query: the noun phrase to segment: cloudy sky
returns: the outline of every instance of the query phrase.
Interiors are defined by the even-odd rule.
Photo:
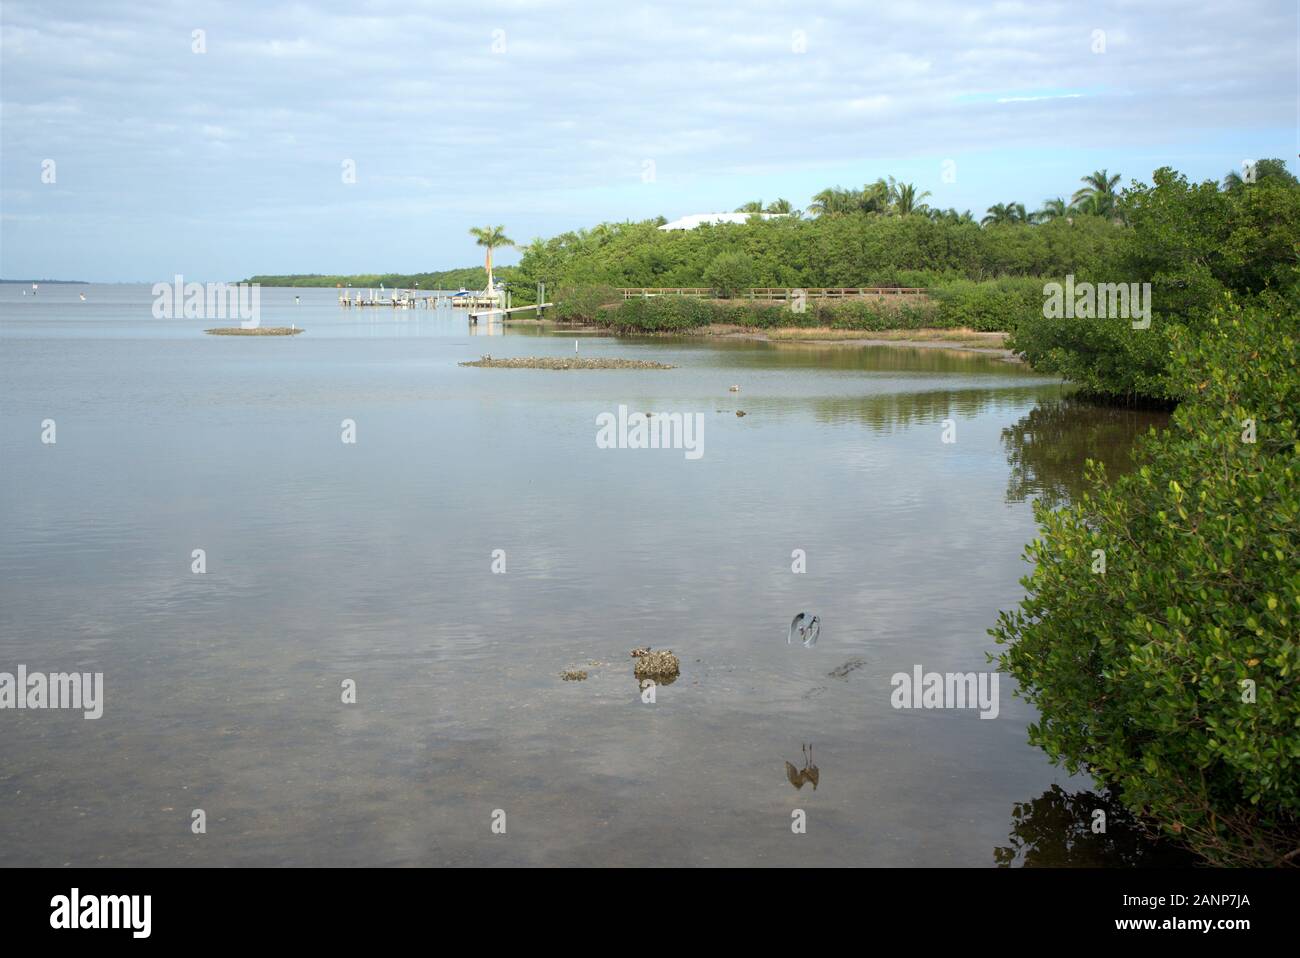
[[[0,10],[0,277],[148,281],[178,273],[199,280],[239,279],[255,273],[409,271],[455,267],[480,261],[467,227],[499,222],[516,241],[608,221],[732,209],[749,199],[789,198],[798,208],[825,185],[857,185],[890,174],[932,192],[931,204],[981,212],[991,203],[1069,196],[1083,173],[1102,167],[1141,179],[1166,164],[1197,178],[1217,178],[1246,159],[1284,157],[1297,170],[1300,73],[1296,0],[1215,2],[809,2],[659,3],[346,0],[306,3],[5,1]]]

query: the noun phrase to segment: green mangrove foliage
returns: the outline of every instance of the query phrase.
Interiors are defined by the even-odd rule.
[[[1089,488],[1064,510],[1036,506],[1041,536],[1026,550],[1034,571],[1022,581],[1027,593],[1018,610],[1003,613],[991,634],[1006,647],[999,660],[1042,716],[1030,729],[1031,740],[1071,771],[1089,771],[1099,783],[1117,785],[1126,804],[1215,864],[1300,864],[1300,644],[1296,625],[1300,610],[1300,429],[1300,351],[1293,317],[1257,305],[1217,308],[1196,333],[1181,326],[1170,328],[1172,389],[1185,397],[1166,432],[1152,432],[1139,443],[1140,467],[1108,484],[1100,466],[1090,467]]]
[[[1135,184],[1121,197],[1129,226],[1116,230],[1116,243],[1105,262],[1081,263],[1069,271],[1078,282],[1149,284],[1150,326],[1136,330],[1128,316],[1114,314],[1087,319],[1030,312],[1013,325],[1011,343],[1037,370],[1058,373],[1096,394],[1175,401],[1183,397],[1169,370],[1173,338],[1179,327],[1201,331],[1227,295],[1242,301],[1256,300],[1272,309],[1281,325],[1292,325],[1300,296],[1300,186],[1278,161],[1259,161],[1255,181],[1221,189],[1212,181],[1189,183],[1185,177],[1167,168],[1155,171],[1153,185]]]
[[[756,271],[753,262],[748,255],[742,252],[725,252],[718,255],[704,271],[704,282],[721,298],[730,298],[751,289],[755,284]]]
[[[941,290],[935,297],[832,300],[808,299],[802,312],[793,310],[789,304],[739,299],[726,301],[674,296],[638,297],[625,300],[614,290],[615,300],[583,289],[580,299],[563,299],[560,318],[591,322],[626,332],[685,331],[717,323],[756,328],[829,328],[880,331],[891,329],[964,328],[993,332],[1005,328],[1006,317],[1018,310],[1037,308],[1042,296],[1040,281],[1023,280],[962,286]]]
[[[978,281],[1017,276],[1063,276],[1068,272],[1100,267],[1121,240],[1122,229],[1103,218],[1085,215],[1034,225],[997,226],[983,229],[973,221],[912,215],[889,216],[857,213],[804,219],[792,217],[752,218],[745,223],[706,225],[690,230],[660,231],[661,220],[605,224],[524,245],[518,269],[521,282],[546,282],[548,289],[597,285],[620,287],[707,287],[706,271],[723,253],[744,254],[753,266],[753,287],[930,286],[956,280]]]
[[[1226,295],[1258,300],[1285,318],[1300,304],[1300,186],[1281,160],[1260,160],[1244,174],[1229,174],[1222,186],[1214,182],[1193,183],[1167,167],[1154,172],[1152,185],[1135,182],[1121,191],[1119,175],[1103,169],[1087,175],[1069,201],[1049,198],[1034,214],[1015,201],[992,207],[982,228],[968,216],[926,208],[913,188],[882,179],[859,190],[832,188],[815,196],[810,219],[787,217],[674,231],[659,231],[662,220],[605,225],[529,244],[518,267],[521,279],[567,290],[619,287],[712,287],[721,298],[743,297],[745,287],[926,286],[932,303],[894,314],[875,304],[780,314],[759,305],[723,321],[718,306],[612,305],[609,298],[585,296],[585,308],[561,299],[561,316],[630,329],[671,329],[722,321],[753,325],[833,325],[878,328],[893,317],[906,324],[924,315],[935,326],[1010,331],[1010,345],[1041,371],[1059,374],[1095,394],[1135,401],[1173,402],[1181,398],[1169,374],[1172,337],[1179,326],[1199,331]],[[1098,309],[1090,315],[1045,310],[1045,286],[1068,278],[1083,286],[1134,289],[1145,319],[1135,329],[1133,310]]]

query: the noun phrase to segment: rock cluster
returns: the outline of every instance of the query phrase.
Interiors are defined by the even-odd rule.
[[[647,678],[659,680],[666,678],[676,678],[680,672],[680,659],[670,651],[648,651],[644,654],[636,657],[634,673],[637,678]]]
[[[229,336],[284,336],[301,334],[304,330],[300,328],[278,327],[256,327],[252,328],[234,327],[218,327],[205,330],[206,334]]]

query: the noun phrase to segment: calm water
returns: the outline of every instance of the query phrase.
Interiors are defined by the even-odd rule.
[[[581,337],[581,354],[655,359],[679,369],[553,372],[458,367],[478,355],[572,355],[575,336],[525,329],[491,337],[471,336],[461,313],[338,309],[335,290],[263,290],[263,324],[307,327],[298,338],[218,338],[201,334],[213,321],[152,319],[148,286],[0,287],[0,670],[103,671],[107,704],[98,722],[67,711],[0,711],[0,864],[772,864],[963,865],[1144,862],[1147,848],[1117,827],[1108,838],[1088,834],[1089,782],[1066,777],[1025,741],[1032,714],[1004,676],[996,721],[961,710],[901,711],[889,705],[893,672],[985,670],[996,612],[1018,601],[1033,497],[1068,498],[1086,456],[1122,463],[1132,436],[1158,417],[1102,413],[1064,401],[1060,384],[991,357],[940,351]],[[597,449],[595,417],[622,404],[634,410],[704,413],[704,452]],[[675,650],[683,675],[642,704],[628,651],[638,644]],[[790,618],[802,608],[821,615],[821,639],[809,650],[785,642]],[[785,772],[811,741],[820,780],[796,791]],[[807,835],[790,834],[794,808],[808,813]],[[207,834],[192,835],[190,811],[206,811]],[[56,420],[57,443],[41,444],[41,420]],[[793,549],[807,550],[807,574],[791,573]],[[206,550],[207,574],[191,573],[192,550]],[[357,443],[341,443],[341,420],[356,421]],[[491,833],[494,809],[507,812],[507,834]],[[356,682],[357,704],[341,703],[341,682]],[[587,682],[560,681],[567,667],[587,669]],[[956,443],[939,441],[946,418],[956,420]],[[496,549],[506,552],[506,574],[490,571]]]

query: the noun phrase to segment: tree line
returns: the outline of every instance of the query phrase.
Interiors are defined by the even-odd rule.
[[[970,210],[938,209],[923,202],[932,193],[919,190],[914,184],[898,182],[891,175],[858,188],[830,187],[813,195],[807,214],[816,217],[860,214],[894,216],[923,216],[933,221],[970,224],[976,220]],[[1061,196],[1045,199],[1039,209],[1028,213],[1025,204],[1013,201],[991,205],[979,222],[982,226],[1026,224],[1033,225],[1080,216],[1095,216],[1121,223],[1127,223],[1128,208],[1119,187],[1122,177],[1103,168],[1081,177],[1081,184],[1068,201]],[[1291,177],[1281,160],[1269,159],[1251,165],[1240,173],[1231,170],[1223,179],[1223,189],[1231,191],[1263,178]],[[737,208],[735,212],[776,214],[803,217],[804,212],[793,208],[789,200],[779,199],[765,205],[762,200],[750,201]]]

